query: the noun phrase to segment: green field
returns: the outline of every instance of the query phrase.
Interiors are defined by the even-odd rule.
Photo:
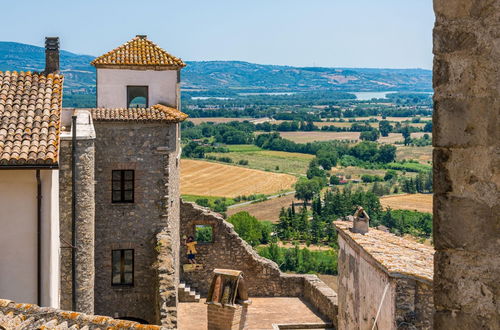
[[[229,153],[208,153],[207,155],[218,157],[228,157],[232,159],[234,164],[237,165],[240,160],[247,160],[249,164],[244,167],[261,170],[282,173],[286,173],[294,175],[305,175],[309,163],[314,157],[313,155],[276,151],[265,150],[253,145],[232,145],[228,147],[230,151]]]

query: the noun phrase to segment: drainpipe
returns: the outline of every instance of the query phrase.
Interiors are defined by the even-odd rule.
[[[41,185],[40,170],[38,169],[36,170],[37,192],[37,304],[41,307],[41,295],[42,287],[41,272],[42,274],[41,267],[41,245],[42,247],[41,240],[41,230],[42,232],[41,225],[41,214],[42,192]]]
[[[72,310],[75,311],[76,309],[76,243],[77,245],[76,238],[76,194],[75,190],[76,186],[76,123],[77,116],[72,116],[72,148],[71,152],[72,166],[71,170],[72,176],[72,190],[71,211],[72,217],[71,222],[72,244]]]

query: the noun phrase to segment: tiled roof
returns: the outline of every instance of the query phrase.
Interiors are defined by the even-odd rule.
[[[428,281],[433,281],[433,261],[434,249],[430,246],[422,244],[379,230],[370,227],[369,231],[365,234],[354,233],[349,230],[352,226],[352,222],[348,221],[335,221],[334,224],[341,236],[349,242],[354,242],[364,250],[391,275],[404,275]]]
[[[62,97],[63,79],[62,75],[25,72],[0,72],[0,166],[11,165],[56,165],[58,161],[58,150],[60,127],[60,116],[62,104]]]
[[[106,66],[157,66],[175,69],[184,67],[185,63],[181,59],[171,55],[144,36],[137,36],[126,43],[103,55],[98,57],[91,62],[91,64],[97,67]]]
[[[0,329],[27,329],[75,329],[87,330],[92,329],[96,330],[101,329],[160,329],[161,326],[140,324],[136,322],[117,319],[105,316],[91,315],[75,312],[58,310],[50,307],[42,307],[32,304],[28,304],[16,303],[9,300],[0,299]]]
[[[174,108],[159,104],[158,104],[148,108],[97,108],[91,110],[93,119],[96,121],[149,121],[172,122],[180,122],[186,119],[188,116],[182,112]]]

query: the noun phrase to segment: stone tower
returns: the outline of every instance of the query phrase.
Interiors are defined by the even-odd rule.
[[[96,201],[95,216],[95,313],[150,323],[159,323],[158,278],[154,265],[157,257],[156,235],[161,231],[170,233],[173,238],[171,247],[172,269],[169,274],[173,289],[171,305],[175,308],[177,300],[179,238],[179,123],[188,116],[178,110],[179,102],[179,84],[180,70],[186,65],[179,59],[172,56],[143,36],[138,36],[123,45],[95,59],[92,63],[97,69],[97,109],[91,110],[96,134],[95,149],[95,197]]]

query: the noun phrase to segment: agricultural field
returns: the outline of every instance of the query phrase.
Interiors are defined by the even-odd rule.
[[[232,159],[235,164],[242,160],[247,160],[249,164],[244,167],[265,171],[268,171],[286,173],[294,175],[305,175],[309,163],[314,157],[313,155],[298,153],[283,152],[279,151],[264,150],[252,145],[244,145],[240,146],[229,146],[230,153],[208,153],[207,155],[218,157],[228,157]]]
[[[383,177],[387,171],[386,169],[365,169],[360,167],[350,166],[346,167],[342,167],[338,166],[340,167],[333,167],[330,172],[332,174],[345,176],[349,176],[353,179],[360,179],[361,176],[365,174],[372,175],[377,175]]]
[[[291,206],[293,201],[297,206],[303,203],[295,198],[293,193],[282,197],[274,198],[261,202],[249,204],[237,207],[233,207],[228,209],[227,214],[229,216],[239,212],[245,211],[249,213],[253,216],[260,220],[267,220],[276,223],[279,221],[279,215],[281,208],[287,208]]]
[[[423,212],[432,213],[433,199],[433,194],[402,194],[398,195],[384,196],[379,199],[383,207],[389,207],[393,209],[400,209],[416,211]]]
[[[358,121],[364,121],[372,119],[377,119],[378,121],[385,120],[392,122],[400,122],[411,121],[411,120],[416,117],[387,117],[384,119],[380,116],[370,116],[366,117],[356,117],[352,118]],[[419,116],[422,122],[423,121],[431,121],[433,117],[429,116]],[[325,122],[328,119],[324,119]],[[333,117],[332,120],[334,119]]]
[[[242,122],[245,121],[249,121],[254,120],[254,118],[248,117],[236,118],[216,117],[205,117],[203,118],[188,118],[188,122],[189,121],[193,122],[196,125],[206,122],[222,123],[226,123],[234,121]]]
[[[364,122],[355,117],[356,121],[357,122],[348,122],[350,121],[339,122],[329,121],[331,122],[326,121],[316,122],[318,121],[313,122],[314,125],[320,128],[326,126],[332,126],[344,128],[349,128],[354,124],[363,124]],[[419,123],[414,123],[409,122],[407,126],[413,127],[422,128],[426,125],[423,122]],[[273,124],[279,124],[283,122],[293,122],[290,120],[277,120],[270,122]],[[379,129],[379,122],[369,122],[368,124],[372,127]],[[390,123],[392,124],[396,123],[394,121]]]
[[[181,159],[181,195],[235,197],[243,195],[262,194],[272,194],[291,189],[297,178],[291,175],[279,173],[268,172],[228,165],[197,160],[187,159]]]
[[[414,147],[416,146],[398,146],[396,154],[396,158],[398,161],[410,159],[414,159],[424,164],[428,164],[432,162],[432,154],[433,146]]]
[[[360,132],[335,132],[313,131],[302,132],[296,131],[298,132],[280,132],[280,134],[283,138],[291,140],[297,143],[305,143],[317,141],[342,140],[359,141]],[[393,143],[398,142],[403,140],[402,134],[398,133],[389,133],[389,136],[385,137],[380,137],[378,142],[383,143]],[[411,134],[411,138],[417,138],[421,137],[426,133],[420,132],[416,132]]]

